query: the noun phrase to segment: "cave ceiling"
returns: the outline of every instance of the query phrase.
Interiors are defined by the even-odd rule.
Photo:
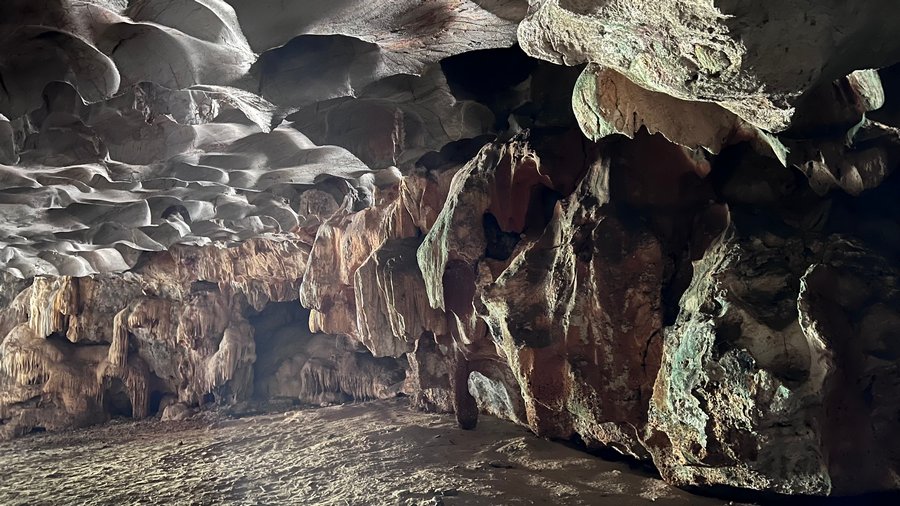
[[[200,0],[8,0],[0,8],[0,196],[4,225],[0,242],[0,267],[22,278],[44,274],[81,275],[129,270],[143,251],[161,251],[175,244],[232,243],[254,237],[285,237],[314,224],[330,207],[370,205],[373,186],[413,170],[424,156],[463,140],[495,136],[509,126],[507,115],[533,98],[528,89],[542,63],[507,49],[517,44],[531,57],[584,70],[573,87],[572,108],[584,133],[594,141],[617,133],[632,136],[643,127],[685,147],[717,153],[726,145],[748,140],[770,157],[802,167],[824,187],[866,188],[866,181],[843,182],[824,157],[842,147],[801,146],[793,152],[810,151],[796,160],[776,134],[791,129],[792,116],[805,92],[860,70],[888,66],[900,56],[888,5],[862,8],[848,2],[795,0],[789,2],[578,0],[300,1]],[[452,66],[454,56],[494,51],[498,66],[510,60],[504,94],[483,85],[474,93],[464,85],[485,70],[482,62]],[[878,77],[864,74],[848,86],[851,122],[884,100]],[[316,187],[335,201],[319,194],[311,207],[303,193]],[[896,135],[866,124],[872,135]],[[555,104],[565,117],[566,104]]]

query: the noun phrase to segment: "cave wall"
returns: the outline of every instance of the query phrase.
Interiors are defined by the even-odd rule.
[[[900,49],[887,34],[900,12],[888,2],[852,7],[842,2],[762,2],[628,1],[300,2],[289,9],[263,2],[208,0],[6,2],[0,9],[0,46],[21,48],[0,55],[0,438],[98,423],[115,416],[180,418],[209,403],[243,411],[295,404],[339,403],[408,395],[416,408],[455,413],[461,427],[475,428],[479,412],[507,418],[545,437],[580,440],[656,466],[666,481],[680,486],[744,488],[788,494],[831,495],[900,488],[897,395],[900,384],[900,251],[898,69]],[[853,28],[835,32],[835,22],[850,17]]]

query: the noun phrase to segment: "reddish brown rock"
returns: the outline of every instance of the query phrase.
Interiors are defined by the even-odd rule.
[[[545,437],[571,439],[655,465],[667,481],[682,486],[733,487],[790,494],[828,495],[897,489],[898,300],[900,145],[895,103],[897,70],[857,70],[894,61],[900,46],[888,36],[894,11],[839,2],[758,2],[517,0],[284,3],[212,0],[55,2],[8,0],[0,9],[0,53],[0,305],[0,437],[80,426],[120,417],[184,420],[212,404],[233,413],[409,396],[416,408],[455,413],[460,428],[476,429],[480,412],[508,418]],[[525,52],[574,67],[566,69],[528,57],[514,42],[517,34]]]
[[[152,256],[134,273],[77,278],[38,278],[3,310],[4,335],[0,342],[0,373],[6,385],[0,405],[4,437],[14,436],[38,427],[53,430],[101,421],[110,416],[144,417],[161,409],[161,397],[170,396],[185,406],[195,406],[212,399],[226,404],[247,401],[254,394],[254,365],[257,359],[254,329],[246,318],[276,300],[296,301],[309,250],[302,243],[256,240],[235,248],[178,248]],[[373,390],[372,381],[353,379],[341,383],[351,397],[372,398],[390,391],[389,385]],[[313,385],[312,379],[301,384],[306,389],[294,396],[305,401],[314,401],[335,385],[328,382]],[[311,360],[325,361],[321,368],[336,367],[329,357],[335,354],[324,348],[320,358],[312,352]],[[367,378],[380,375],[382,366],[373,366]]]

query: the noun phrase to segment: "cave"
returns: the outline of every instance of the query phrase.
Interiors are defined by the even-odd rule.
[[[479,505],[510,504],[895,504],[900,498],[900,46],[897,1],[574,0],[4,0],[0,10],[0,504],[122,503]]]
[[[374,357],[370,351],[343,336],[309,332],[310,311],[302,307],[297,300],[267,304],[261,311],[251,314],[248,319],[253,329],[257,357],[254,366],[254,397],[256,401],[296,405],[322,405],[352,403],[395,397],[402,394],[398,385],[406,379],[403,361],[390,357]]]
[[[148,416],[152,416],[160,413],[161,408],[163,400],[166,396],[166,393],[158,390],[152,390],[149,395],[148,400],[148,411],[147,409]]]
[[[132,403],[124,384],[120,378],[112,378],[108,383],[103,393],[103,410],[112,418],[131,418],[133,415]]]

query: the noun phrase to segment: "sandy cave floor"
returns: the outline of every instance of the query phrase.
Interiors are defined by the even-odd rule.
[[[549,504],[582,505],[691,505],[724,504],[724,501],[693,496],[619,463],[605,461],[567,446],[537,438],[523,427],[482,415],[476,431],[460,431],[451,416],[415,412],[400,399],[238,418],[202,416],[180,422],[115,422],[103,426],[57,434],[39,434],[0,444],[0,504],[190,504],[485,505]]]

